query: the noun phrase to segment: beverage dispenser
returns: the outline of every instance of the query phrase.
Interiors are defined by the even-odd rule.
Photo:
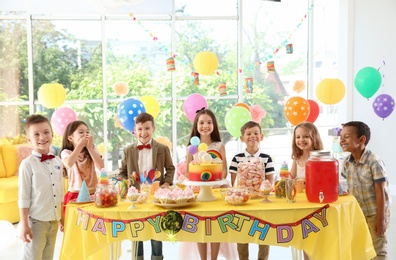
[[[307,161],[305,166],[306,184],[306,194],[308,201],[312,202],[321,203],[330,203],[338,200],[339,190],[339,185],[338,162],[332,155],[330,151],[311,151],[310,157]]]

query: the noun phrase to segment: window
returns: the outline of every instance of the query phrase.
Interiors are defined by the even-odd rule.
[[[338,42],[337,27],[338,1],[285,0],[280,2],[255,0],[238,1],[234,0],[194,1],[176,0],[173,14],[171,1],[161,1],[161,5],[153,4],[153,0],[147,0],[139,3],[122,6],[104,6],[106,1],[92,9],[92,2],[87,2],[80,5],[81,10],[70,9],[65,1],[56,6],[50,1],[40,7],[36,1],[31,1],[32,8],[29,14],[17,0],[12,4],[0,3],[0,44],[8,48],[0,48],[0,84],[1,137],[23,134],[23,120],[30,113],[42,112],[50,118],[56,109],[43,107],[37,96],[37,92],[44,83],[57,82],[65,87],[67,97],[63,106],[73,109],[81,120],[85,121],[96,135],[95,142],[105,154],[108,171],[118,168],[122,150],[126,145],[135,141],[135,136],[121,127],[116,118],[119,104],[127,98],[153,97],[158,103],[159,113],[156,122],[155,137],[161,136],[171,142],[175,164],[184,160],[190,131],[192,126],[183,109],[184,102],[193,92],[205,96],[209,108],[215,112],[223,139],[226,144],[228,161],[243,146],[230,134],[224,121],[227,113],[236,103],[244,103],[250,106],[258,105],[267,113],[260,122],[266,136],[261,148],[279,165],[283,160],[290,161],[290,149],[293,127],[283,115],[283,105],[288,98],[295,95],[316,101],[319,105],[320,115],[315,123],[319,127],[326,147],[331,148],[333,139],[327,136],[327,129],[339,124],[338,105],[324,105],[316,99],[315,87],[323,78],[338,77]],[[200,51],[210,51],[216,54],[219,64],[214,74],[195,77],[194,58]],[[128,93],[117,93],[113,87],[120,82],[128,85]],[[170,58],[174,59],[176,71],[168,71],[166,62]],[[220,95],[218,86],[224,82],[226,95]],[[54,144],[59,146],[62,138],[57,134]]]

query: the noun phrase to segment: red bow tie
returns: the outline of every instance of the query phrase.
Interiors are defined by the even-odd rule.
[[[40,161],[42,162],[46,160],[55,158],[55,156],[54,155],[50,155],[42,154],[41,157]]]
[[[148,143],[144,145],[139,145],[137,146],[139,150],[141,150],[145,148],[150,149],[151,149],[151,147],[150,143]]]

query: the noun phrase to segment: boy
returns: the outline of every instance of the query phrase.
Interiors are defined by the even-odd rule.
[[[19,169],[19,178],[18,203],[20,214],[20,238],[24,242],[23,247],[22,259],[53,259],[55,243],[57,234],[59,220],[61,232],[63,229],[62,204],[63,200],[63,184],[62,163],[60,157],[49,154],[51,145],[53,138],[53,133],[51,125],[48,119],[41,115],[30,115],[26,120],[25,128],[27,139],[31,144],[33,148],[32,154],[21,162]]]
[[[355,196],[365,216],[370,232],[373,241],[373,245],[377,255],[376,259],[387,259],[387,244],[386,231],[390,218],[388,188],[388,184],[386,172],[383,161],[376,155],[366,148],[370,138],[370,129],[365,123],[357,121],[352,121],[344,124],[341,133],[340,144],[344,152],[350,152],[350,155],[345,158],[341,175],[347,179],[348,189],[349,193]]]
[[[231,174],[231,183],[233,187],[235,182],[237,173],[238,163],[248,161],[250,161],[254,158],[259,158],[264,165],[263,174],[267,180],[273,183],[273,179],[274,169],[272,162],[272,160],[270,156],[259,151],[259,145],[264,137],[260,125],[256,122],[250,121],[241,126],[241,141],[245,143],[246,147],[245,151],[234,156],[230,165],[229,170]],[[239,257],[240,260],[248,260],[249,258],[248,244],[244,244],[238,243],[237,246]],[[258,260],[268,259],[269,255],[269,245],[259,245]]]
[[[124,179],[133,179],[132,172],[140,173],[154,169],[155,169],[161,172],[161,176],[156,180],[159,180],[162,187],[167,187],[172,185],[175,168],[173,164],[169,148],[165,145],[157,142],[151,138],[155,130],[154,119],[149,113],[140,113],[135,120],[135,132],[139,141],[125,148],[123,153],[123,157],[119,171],[119,176]],[[162,241],[151,240],[152,254],[151,260],[158,260],[163,259],[162,250]],[[143,242],[139,240],[138,251],[138,255],[137,259],[139,260],[143,259]],[[133,184],[136,188],[140,189],[140,184],[135,181]]]

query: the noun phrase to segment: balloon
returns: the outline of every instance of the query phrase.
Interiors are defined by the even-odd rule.
[[[188,152],[191,154],[196,154],[198,151],[198,147],[194,145],[189,145],[188,148]]]
[[[218,66],[218,60],[216,56],[213,52],[202,51],[196,55],[193,62],[194,68],[199,74],[204,75],[209,75],[214,74]]]
[[[12,223],[8,221],[4,220],[0,220],[0,231],[2,235],[0,237],[0,249],[5,249],[12,246],[16,241],[17,243],[16,232]]]
[[[380,117],[384,119],[390,115],[393,112],[395,105],[394,99],[389,95],[387,94],[382,94],[378,96],[377,96],[374,101],[373,104],[373,108],[375,113]]]
[[[118,112],[117,113],[119,121],[123,127],[127,130],[132,131],[134,131],[135,121],[136,116],[146,111],[145,107],[141,101],[133,98],[128,98],[121,103],[118,108]]]
[[[381,84],[382,80],[381,74],[380,74],[378,70],[372,67],[365,67],[358,71],[356,75],[354,80],[354,84],[358,92],[364,97],[369,98],[373,96],[378,90]]]
[[[149,96],[144,96],[140,98],[140,100],[143,104],[145,108],[147,113],[151,114],[154,118],[154,119],[158,116],[160,109],[160,107],[158,102],[155,97]]]
[[[306,121],[310,113],[310,106],[307,100],[301,97],[297,96],[288,99],[284,107],[284,114],[285,116],[292,125],[296,125],[302,122]]]
[[[206,151],[208,149],[208,145],[205,143],[200,143],[198,146],[198,151]]]
[[[250,108],[247,104],[243,103],[238,103],[233,106],[238,106],[246,108],[250,113]]]
[[[59,135],[63,136],[65,130],[68,124],[76,120],[77,120],[77,115],[73,109],[67,107],[63,107],[55,110],[53,114],[52,113],[51,121],[54,129]]]
[[[197,146],[200,144],[200,138],[196,136],[192,136],[194,137],[191,137],[190,142],[192,145]]]
[[[316,94],[318,98],[322,103],[327,104],[335,104],[339,102],[344,98],[345,94],[345,87],[342,81],[338,79],[335,79],[327,78],[320,81],[316,89]]]
[[[39,101],[44,107],[49,108],[57,108],[61,106],[64,102],[66,98],[66,93],[64,87],[60,84],[56,83],[53,83],[49,84],[44,84],[39,88],[38,93],[38,99]]]
[[[125,95],[129,92],[129,87],[127,83],[125,82],[118,82],[113,85],[113,88],[116,94],[120,96]]]
[[[234,106],[226,113],[225,118],[225,125],[228,131],[233,137],[238,138],[241,136],[240,128],[247,122],[253,120],[249,111],[243,107],[238,106]]]
[[[208,106],[207,102],[205,98],[205,97],[200,94],[195,93],[190,95],[186,98],[186,99],[184,103],[184,111],[189,120],[192,122],[194,121],[197,111],[203,108],[206,109]]]
[[[307,99],[307,103],[308,102],[310,106],[310,110],[308,118],[305,120],[308,122],[314,123],[318,117],[319,115],[320,110],[319,106],[316,101],[309,99]]]

